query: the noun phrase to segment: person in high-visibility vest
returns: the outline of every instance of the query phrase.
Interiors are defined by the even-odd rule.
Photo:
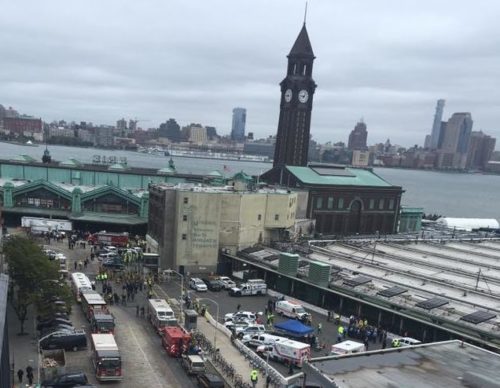
[[[401,347],[401,343],[399,339],[395,338],[394,340],[393,338],[391,345],[393,348],[397,348]]]
[[[252,386],[255,388],[258,381],[258,372],[255,368],[251,371],[250,376],[250,377],[252,384]]]
[[[337,342],[341,342],[342,340],[342,339],[344,332],[344,327],[341,325],[339,325],[337,331],[338,331]]]

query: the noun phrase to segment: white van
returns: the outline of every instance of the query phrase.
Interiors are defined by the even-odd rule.
[[[409,337],[405,337],[401,338],[398,338],[400,342],[401,346],[409,346],[418,345],[422,343],[422,342],[416,339]]]
[[[336,355],[343,355],[357,353],[365,351],[365,347],[364,344],[353,341],[348,340],[335,344],[334,343],[331,347],[331,353],[329,354]]]
[[[265,333],[261,333],[257,334],[245,334],[241,340],[244,344],[248,346],[257,347],[263,345],[269,345],[275,342],[280,341],[286,340],[287,338],[274,335]]]
[[[302,320],[300,321],[305,321],[310,318],[310,314],[305,310],[303,306],[296,302],[292,301],[282,300],[278,300],[275,305],[275,313],[291,318],[296,319]]]

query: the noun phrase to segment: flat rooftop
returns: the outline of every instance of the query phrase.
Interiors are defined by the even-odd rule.
[[[434,387],[438,388],[449,387],[500,387],[500,355],[485,350],[456,340],[409,347],[362,353],[352,355],[311,360],[311,366],[334,382],[340,388],[381,387]]]

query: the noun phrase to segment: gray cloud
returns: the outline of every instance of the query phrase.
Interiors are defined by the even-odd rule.
[[[279,84],[286,71],[286,57],[302,24],[303,1],[277,0],[271,2],[262,0],[170,1],[154,0],[143,2],[125,0],[35,1],[10,2],[0,0],[0,102],[47,120],[58,119],[112,123],[123,116],[143,118],[142,127],[154,126],[173,116],[182,124],[197,122],[217,126],[221,133],[229,132],[232,107],[243,106],[248,109],[247,129],[262,137],[275,133],[279,110]],[[318,84],[312,118],[312,134],[319,141],[344,141],[358,119],[363,116],[368,125],[370,143],[386,140],[405,145],[422,143],[431,126],[435,102],[439,98],[447,98],[446,117],[457,111],[472,111],[476,128],[500,137],[499,114],[500,36],[496,18],[500,10],[500,3],[485,0],[473,2],[447,0],[438,2],[382,0],[338,1],[316,0],[310,2],[307,26],[316,56],[314,78]]]

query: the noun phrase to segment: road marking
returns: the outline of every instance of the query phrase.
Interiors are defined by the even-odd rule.
[[[141,346],[133,330],[130,325],[127,325],[128,328],[135,342],[137,347],[138,347],[147,363],[155,379],[158,386],[163,386],[163,385],[160,381],[153,367]]]

